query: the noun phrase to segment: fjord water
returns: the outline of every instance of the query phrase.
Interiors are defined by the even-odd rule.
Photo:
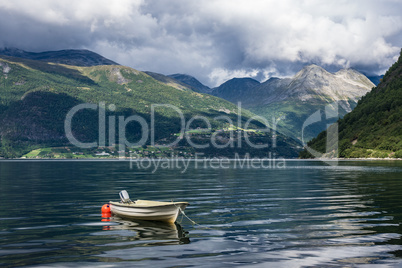
[[[7,267],[25,266],[72,267],[80,266],[121,267],[169,267],[176,266],[219,267],[244,266],[301,267],[305,266],[330,267],[385,265],[397,266],[402,264],[401,229],[402,215],[402,163],[398,161],[341,161],[336,167],[317,161],[286,161],[286,167],[267,168],[237,167],[218,169],[210,165],[200,165],[192,161],[185,172],[173,166],[158,169],[153,174],[152,169],[143,169],[126,161],[0,161],[0,266]],[[147,199],[165,201],[188,201],[190,205],[185,214],[198,224],[196,225],[184,217],[179,218],[180,224],[170,225],[148,222],[132,222],[114,218],[102,222],[100,207],[110,200],[118,200],[118,192],[124,189],[128,191],[132,199]]]

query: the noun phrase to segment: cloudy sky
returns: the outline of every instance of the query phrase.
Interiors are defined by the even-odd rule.
[[[250,77],[263,81],[273,76],[291,76],[306,64],[315,63],[333,71],[343,67],[351,67],[370,75],[383,73],[397,58],[402,46],[402,1],[398,0],[215,0],[204,1],[174,0],[156,0],[152,1],[130,0],[105,1],[101,0],[71,0],[65,1],[43,0],[30,1],[20,0],[0,0],[0,47],[15,47],[34,52],[75,48],[92,50],[119,63],[136,69],[157,72],[164,74],[183,73],[192,75],[208,86],[215,86],[233,77]]]

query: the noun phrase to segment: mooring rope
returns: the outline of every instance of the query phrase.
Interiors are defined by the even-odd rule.
[[[201,227],[201,225],[197,223],[188,217],[183,210],[179,207],[178,206],[180,213],[181,211],[181,214],[185,217],[194,225],[200,225]]]
[[[181,208],[181,207],[176,206],[176,205],[173,201],[172,199],[172,202],[179,210],[182,215],[182,218],[180,222],[180,224],[183,218],[183,216],[187,218],[193,225],[196,225],[201,227],[203,228],[210,229],[212,229],[208,227],[197,223],[194,221],[189,217],[188,217],[185,213]]]

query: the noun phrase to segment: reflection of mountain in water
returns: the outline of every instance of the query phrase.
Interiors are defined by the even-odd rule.
[[[120,231],[132,231],[136,233],[131,236],[127,236],[127,234],[123,234],[126,238],[126,240],[135,241],[155,241],[150,243],[146,243],[146,245],[169,245],[186,244],[190,243],[188,236],[188,232],[185,231],[180,224],[176,223],[169,223],[149,221],[139,221],[141,220],[132,221],[124,220],[117,217],[111,217],[110,220],[111,224],[107,226],[104,226],[103,230],[118,231],[117,236]]]

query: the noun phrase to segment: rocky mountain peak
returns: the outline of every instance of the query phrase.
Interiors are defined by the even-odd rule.
[[[293,77],[288,89],[288,92],[295,97],[302,101],[306,101],[310,99],[318,97],[330,101],[344,101],[351,100],[355,102],[362,96],[369,91],[375,86],[366,76],[355,70],[349,68],[340,70],[335,73],[331,73],[316,65],[310,65],[305,67]],[[351,111],[351,107],[344,106],[345,110]]]
[[[312,64],[302,68],[294,77],[293,79],[303,79],[306,77],[311,77],[317,79],[317,78],[321,78],[332,74],[330,73],[323,68],[314,64]]]

